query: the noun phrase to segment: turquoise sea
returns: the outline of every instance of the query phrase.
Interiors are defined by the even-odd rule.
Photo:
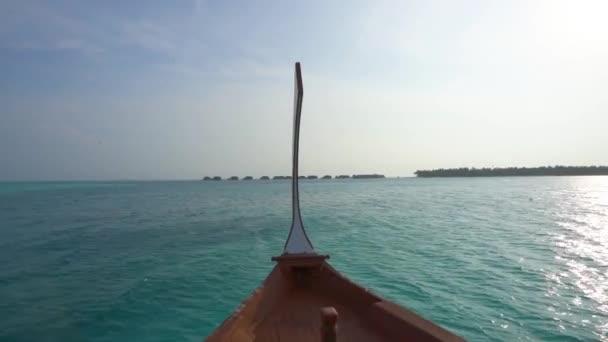
[[[290,225],[289,181],[230,181],[217,182],[185,181],[181,182],[66,182],[0,183],[0,341],[201,341],[257,287],[273,266],[270,257],[280,253]],[[473,341],[608,341],[608,177],[507,177],[503,178],[447,179],[326,180],[301,181],[301,201],[304,222],[317,251],[331,254],[331,262],[341,273]]]

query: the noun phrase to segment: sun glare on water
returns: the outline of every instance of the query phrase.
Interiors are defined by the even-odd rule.
[[[595,326],[596,335],[603,340],[608,339],[608,285],[608,275],[606,271],[608,267],[608,177],[575,177],[570,179],[568,190],[556,194],[554,200],[559,201],[559,211],[556,215],[556,223],[562,229],[554,236],[555,244],[556,261],[560,266],[558,271],[548,274],[547,278],[550,284],[547,294],[551,296],[559,296],[566,293],[569,288],[580,294],[571,299],[570,306],[580,307],[576,312],[585,312],[584,306],[589,305],[604,313],[604,317],[591,315],[577,319],[582,326]],[[554,319],[560,321],[565,316],[573,316],[568,307],[549,307],[555,314]]]

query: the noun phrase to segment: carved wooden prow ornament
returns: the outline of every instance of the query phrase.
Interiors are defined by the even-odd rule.
[[[314,253],[314,248],[306,233],[301,216],[299,202],[298,175],[298,163],[299,141],[300,124],[303,96],[303,86],[300,63],[298,61],[295,65],[294,109],[293,143],[292,158],[292,222],[290,231],[286,242],[284,246],[284,254],[307,254]]]

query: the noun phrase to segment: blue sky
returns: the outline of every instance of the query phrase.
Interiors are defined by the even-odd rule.
[[[126,2],[34,1],[3,1],[0,11],[0,180],[56,179],[190,179],[210,175],[273,175],[290,173],[290,153],[293,62],[302,61],[305,91],[301,143],[301,173],[326,174],[377,172],[393,176],[408,176],[418,168],[562,164],[608,164],[608,95],[608,22],[604,18],[608,5],[605,1],[477,1],[318,2],[130,1]]]

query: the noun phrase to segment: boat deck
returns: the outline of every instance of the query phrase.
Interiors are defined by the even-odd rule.
[[[282,256],[275,259],[278,263],[260,287],[206,340],[208,341],[244,342],[303,341],[449,341],[459,342],[463,339],[412,312],[373,293],[346,278],[334,269],[325,261],[326,257],[317,255],[308,256]],[[321,309],[332,307],[338,314],[337,325],[330,325],[334,338],[322,339],[322,321]],[[326,328],[329,321],[325,320]]]
[[[360,317],[346,305],[335,300],[330,297],[311,293],[304,290],[294,289],[285,298],[256,328],[254,341],[258,342],[265,341],[271,342],[280,341],[306,342],[311,341],[318,341],[321,333],[321,322],[320,307],[334,307],[339,314],[337,334],[338,341],[387,341],[388,339],[375,332],[370,324]]]

